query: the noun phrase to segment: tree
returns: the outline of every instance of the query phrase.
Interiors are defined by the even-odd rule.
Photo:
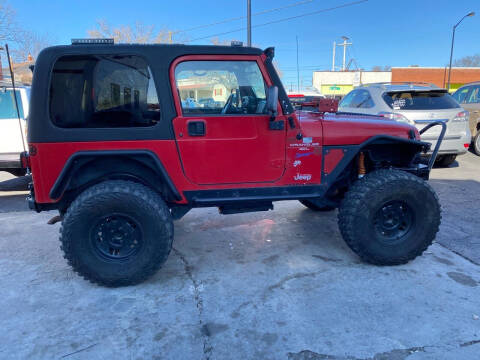
[[[480,66],[480,54],[476,54],[474,55],[466,56],[461,58],[454,61],[453,66],[458,67],[476,67]]]
[[[19,36],[21,32],[16,20],[16,13],[14,9],[4,0],[0,0],[0,40],[2,43],[7,42],[16,42],[19,40]]]
[[[11,43],[11,56],[14,62],[26,62],[30,55],[35,59],[39,52],[45,47],[51,44],[49,38],[43,35],[29,31],[20,27],[16,19],[16,13],[15,11],[6,0],[0,0],[0,41],[3,45],[4,42]]]
[[[112,26],[104,20],[97,20],[95,28],[86,31],[91,38],[113,38],[116,43],[168,43],[172,42],[173,32],[164,29],[156,31],[154,25],[145,25],[141,22],[137,22],[133,25],[135,26],[127,25]]]
[[[382,71],[382,67],[377,65],[372,67],[372,71],[378,71],[376,72],[381,71]]]

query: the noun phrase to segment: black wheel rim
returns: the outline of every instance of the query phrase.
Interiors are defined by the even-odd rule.
[[[411,207],[404,201],[394,200],[396,201],[390,201],[381,206],[379,210],[375,213],[374,220],[374,229],[379,239],[391,244],[399,242],[410,232],[414,225],[414,213]]]
[[[115,214],[103,217],[93,228],[90,236],[93,247],[99,256],[106,260],[120,262],[127,260],[137,253],[143,246],[143,237],[141,228],[137,221],[129,216],[121,214]]]

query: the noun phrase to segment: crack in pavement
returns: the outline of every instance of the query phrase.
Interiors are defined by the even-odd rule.
[[[450,251],[466,260],[471,263],[475,265],[480,266],[480,263],[478,263],[475,261],[471,259],[459,252],[455,250],[451,249],[447,246],[437,241],[435,243]]]
[[[184,254],[183,254],[178,250],[172,247],[173,252],[178,256],[182,263],[184,267],[185,272],[187,276],[193,284],[193,293],[196,306],[198,311],[199,317],[200,332],[203,338],[203,360],[209,360],[211,353],[213,349],[211,343],[210,344],[209,332],[204,330],[208,327],[203,321],[203,301],[200,295],[199,287],[199,283],[194,279],[192,272],[192,267],[189,263]]]

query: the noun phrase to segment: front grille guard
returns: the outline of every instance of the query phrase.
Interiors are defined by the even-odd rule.
[[[431,128],[438,125],[442,126],[442,129],[439,137],[438,138],[436,145],[430,158],[428,164],[428,170],[430,171],[432,168],[436,159],[438,152],[445,135],[447,127],[446,123],[442,121],[438,121],[431,123],[426,126],[419,131],[420,135],[421,135]]]

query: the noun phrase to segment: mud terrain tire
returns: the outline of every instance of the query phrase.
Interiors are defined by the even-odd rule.
[[[171,250],[173,238],[173,225],[169,209],[159,194],[145,186],[134,182],[118,180],[103,182],[88,188],[75,199],[65,213],[60,231],[61,248],[65,257],[75,272],[91,282],[110,287],[126,286],[141,283],[155,273],[166,260]]]
[[[397,170],[378,170],[368,174],[356,182],[346,194],[339,209],[338,221],[341,233],[346,243],[363,261],[378,265],[393,265],[404,264],[422,254],[432,243],[439,229],[441,217],[441,208],[437,197],[430,185],[423,180],[409,173]]]

